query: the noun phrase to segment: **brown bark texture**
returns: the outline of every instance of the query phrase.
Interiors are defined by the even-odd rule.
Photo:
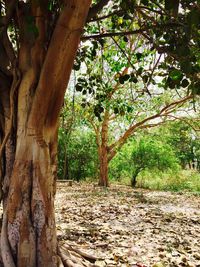
[[[0,101],[1,115],[0,119],[1,133],[0,139],[1,143],[0,155],[1,159],[1,180],[3,191],[2,195],[3,201],[3,214],[1,236],[1,258],[2,266],[9,267],[25,267],[44,266],[53,267],[59,265],[54,210],[54,200],[56,188],[55,182],[56,174],[57,135],[59,114],[70,75],[82,31],[91,2],[90,0],[68,0],[63,6],[56,20],[53,32],[49,33],[49,24],[52,18],[47,9],[47,2],[40,6],[34,0],[27,9],[26,3],[22,2],[15,8],[15,2],[11,1],[15,16],[19,27],[19,46],[17,52],[13,50],[5,32],[4,42],[0,42],[0,56],[5,57],[5,65],[11,62],[12,66],[10,70],[0,64]],[[28,30],[26,16],[34,17],[34,22],[38,32]],[[3,45],[7,41],[7,45]]]
[[[101,130],[101,137],[99,138],[97,138],[101,140],[101,142],[97,142],[98,147],[99,165],[99,186],[101,186],[105,187],[109,186],[108,175],[108,163],[109,165],[108,156],[108,121],[109,115],[108,111],[106,111],[104,117]]]

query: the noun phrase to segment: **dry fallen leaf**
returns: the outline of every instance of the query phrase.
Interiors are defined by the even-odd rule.
[[[56,201],[56,215],[58,234],[59,239],[77,246],[84,251],[102,258],[95,263],[100,267],[109,266],[145,267],[162,267],[168,266],[179,267],[184,264],[195,267],[200,265],[200,233],[199,229],[200,221],[200,197],[187,194],[178,194],[167,192],[151,191],[138,189],[133,191],[130,187],[122,186],[112,186],[106,190],[91,185],[86,183],[78,184],[68,187],[63,183],[58,186]],[[157,264],[166,264],[161,266]]]

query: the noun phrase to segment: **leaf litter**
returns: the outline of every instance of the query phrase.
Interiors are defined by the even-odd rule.
[[[144,190],[140,189],[133,189],[129,187],[120,185],[113,185],[107,189],[93,186],[93,184],[83,183],[78,184],[74,182],[72,188],[65,183],[58,183],[55,207],[58,237],[63,242],[76,247],[82,251],[97,257],[95,264],[100,267],[107,266],[156,267],[174,267],[178,266],[193,267],[200,267],[200,197],[186,193],[176,193]]]

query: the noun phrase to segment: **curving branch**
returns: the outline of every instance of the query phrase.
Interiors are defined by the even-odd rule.
[[[188,96],[173,102],[169,104],[164,107],[158,112],[144,119],[129,127],[121,137],[115,142],[109,146],[109,154],[108,161],[110,161],[116,154],[118,149],[120,149],[130,136],[134,133],[136,129],[141,128],[145,128],[152,127],[152,124],[149,124],[149,126],[145,126],[147,122],[150,122],[155,119],[158,118],[167,116],[175,110],[178,106],[183,104],[193,97],[192,95],[188,95]]]

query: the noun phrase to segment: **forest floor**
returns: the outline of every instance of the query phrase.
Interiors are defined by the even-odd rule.
[[[200,267],[200,196],[188,193],[178,193],[133,189],[127,186],[113,185],[107,189],[103,189],[90,184],[83,183],[79,184],[74,183],[71,188],[65,183],[58,183],[58,187],[56,201],[56,215],[58,234],[60,240],[65,240],[68,244],[73,245],[90,254],[97,256],[98,260],[94,263],[98,266],[142,266],[153,267],[167,266],[174,267],[178,266],[195,267]]]

